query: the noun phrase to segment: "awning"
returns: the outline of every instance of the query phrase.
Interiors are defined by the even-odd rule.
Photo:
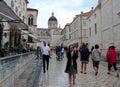
[[[22,19],[18,17],[20,16],[17,16],[13,10],[8,6],[4,0],[1,0],[0,3],[0,18],[2,18],[6,20],[7,21],[0,21],[1,22],[9,22],[18,28],[24,29],[28,29],[28,26],[21,20]]]
[[[29,34],[27,35],[33,38],[36,39],[38,38],[32,34]]]
[[[33,35],[33,34],[26,30],[23,30],[19,29],[21,32],[35,39],[37,39],[37,37]]]
[[[19,30],[25,34],[29,34],[29,32],[25,30]]]

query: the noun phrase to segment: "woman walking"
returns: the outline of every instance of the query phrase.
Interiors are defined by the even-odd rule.
[[[70,83],[70,87],[74,87],[72,86],[75,85],[75,81],[77,72],[77,64],[76,60],[78,57],[78,53],[74,50],[73,46],[70,46],[68,51],[66,55],[67,55],[67,59],[68,59],[66,67],[65,72],[68,73],[69,83]]]
[[[89,53],[90,55],[89,50],[85,44],[84,43],[80,49],[79,48],[81,59],[80,57],[81,63],[81,73],[87,74],[86,73],[86,71],[87,65],[89,61]]]
[[[110,46],[107,53],[106,58],[106,62],[108,62],[108,74],[110,74],[112,65],[116,73],[116,76],[119,77],[118,70],[116,66],[117,62],[117,53],[115,49],[115,46]]]
[[[92,58],[93,62],[93,67],[95,72],[95,76],[97,76],[99,68],[99,64],[101,59],[101,54],[99,50],[99,45],[96,44],[95,47],[95,49],[93,50],[91,58]]]

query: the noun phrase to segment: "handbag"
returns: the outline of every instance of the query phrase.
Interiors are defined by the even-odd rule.
[[[71,61],[71,65],[74,65],[73,58],[72,56]]]

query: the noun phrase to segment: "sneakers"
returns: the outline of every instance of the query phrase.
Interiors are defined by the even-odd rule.
[[[119,77],[119,73],[116,73],[116,77]],[[106,73],[109,75],[110,75],[110,72]]]
[[[110,72],[106,73],[109,75],[110,75]]]

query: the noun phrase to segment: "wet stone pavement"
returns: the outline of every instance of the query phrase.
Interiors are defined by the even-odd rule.
[[[98,76],[95,76],[94,71],[92,66],[92,62],[89,62],[87,69],[87,74],[81,74],[80,71],[80,60],[79,57],[77,61],[78,63],[78,73],[76,77],[76,85],[73,87],[120,87],[120,78],[116,77],[116,74],[114,72],[110,75],[107,75],[107,64],[103,62],[100,63],[100,66]],[[64,72],[66,65],[67,60],[66,55],[63,60],[60,61],[56,60],[56,57],[54,53],[53,53],[50,60],[49,70],[45,73],[41,73],[40,78],[38,83],[39,85],[39,87],[69,87],[68,74],[67,74]]]

